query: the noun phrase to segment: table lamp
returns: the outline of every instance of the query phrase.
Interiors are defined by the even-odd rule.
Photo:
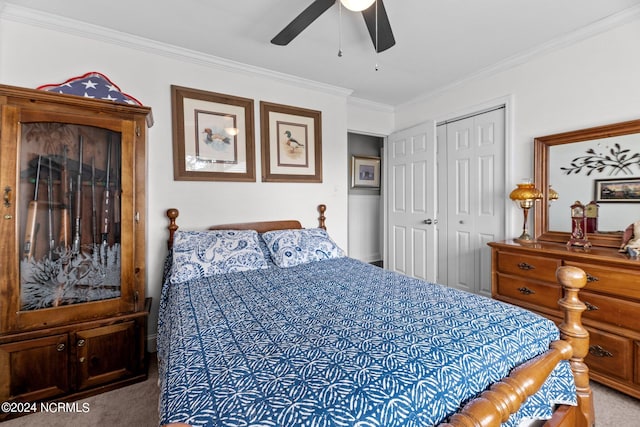
[[[523,214],[524,218],[523,225],[523,233],[515,240],[522,243],[533,243],[534,241],[528,231],[528,215],[530,208],[534,206],[535,201],[543,198],[543,194],[538,190],[530,180],[525,180],[521,183],[517,184],[517,188],[512,191],[509,196],[519,207],[523,209]]]

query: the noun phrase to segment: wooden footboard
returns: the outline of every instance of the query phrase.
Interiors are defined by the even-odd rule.
[[[588,352],[589,338],[588,333],[581,323],[581,314],[587,307],[578,299],[578,291],[586,285],[586,276],[583,270],[576,267],[565,266],[558,269],[556,275],[564,290],[564,297],[558,302],[564,313],[564,319],[560,326],[561,340],[553,342],[547,352],[515,368],[508,377],[494,384],[477,398],[468,403],[446,423],[442,424],[438,427],[497,427],[508,419],[511,414],[516,412],[525,400],[540,388],[559,361],[569,359],[574,376],[576,385],[578,406],[561,405],[554,413],[553,418],[545,423],[545,427],[571,426],[576,427],[593,427],[595,420],[592,393],[589,384],[588,368],[583,361]]]

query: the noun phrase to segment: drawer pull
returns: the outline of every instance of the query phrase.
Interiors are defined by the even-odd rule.
[[[524,295],[528,295],[535,294],[535,291],[532,290],[526,287],[521,287],[517,289],[517,290]]]
[[[586,301],[583,301],[583,302],[587,308],[587,311],[594,311],[599,310],[599,307],[592,304]]]
[[[521,270],[526,270],[526,271],[535,269],[535,267],[527,263],[523,262],[522,262],[517,265]]]
[[[80,339],[81,340],[78,340],[76,345],[78,346],[76,347],[83,347],[85,345],[86,341],[84,339]]]
[[[589,353],[594,356],[599,357],[613,357],[613,354],[605,349],[599,345],[593,345],[589,347]]]
[[[56,350],[59,352],[61,352],[65,350],[65,344],[63,343],[61,343],[57,345]]]
[[[595,276],[589,275],[591,274],[586,273],[587,281],[588,282],[595,282],[599,281],[599,278]]]

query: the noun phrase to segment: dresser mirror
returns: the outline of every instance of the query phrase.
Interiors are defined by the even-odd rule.
[[[633,222],[640,220],[640,119],[535,138],[534,143],[534,178],[536,187],[543,192],[543,198],[535,207],[534,235],[540,241],[568,242],[571,235],[571,205],[578,201],[585,205],[593,201],[597,203],[597,225],[594,232],[588,232],[588,238],[593,246],[620,247],[623,230]],[[550,197],[550,185],[558,194],[558,200]]]

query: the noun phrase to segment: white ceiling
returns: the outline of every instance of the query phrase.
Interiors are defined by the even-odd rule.
[[[398,105],[483,72],[513,63],[522,58],[568,40],[578,39],[640,15],[640,0],[384,0],[396,41],[395,47],[376,55],[361,14],[342,9],[342,57],[338,57],[339,37],[339,8],[337,3],[306,29],[286,47],[271,45],[270,40],[308,5],[312,0],[7,0],[7,3],[55,14],[218,57],[352,90],[354,97],[389,105]]]

